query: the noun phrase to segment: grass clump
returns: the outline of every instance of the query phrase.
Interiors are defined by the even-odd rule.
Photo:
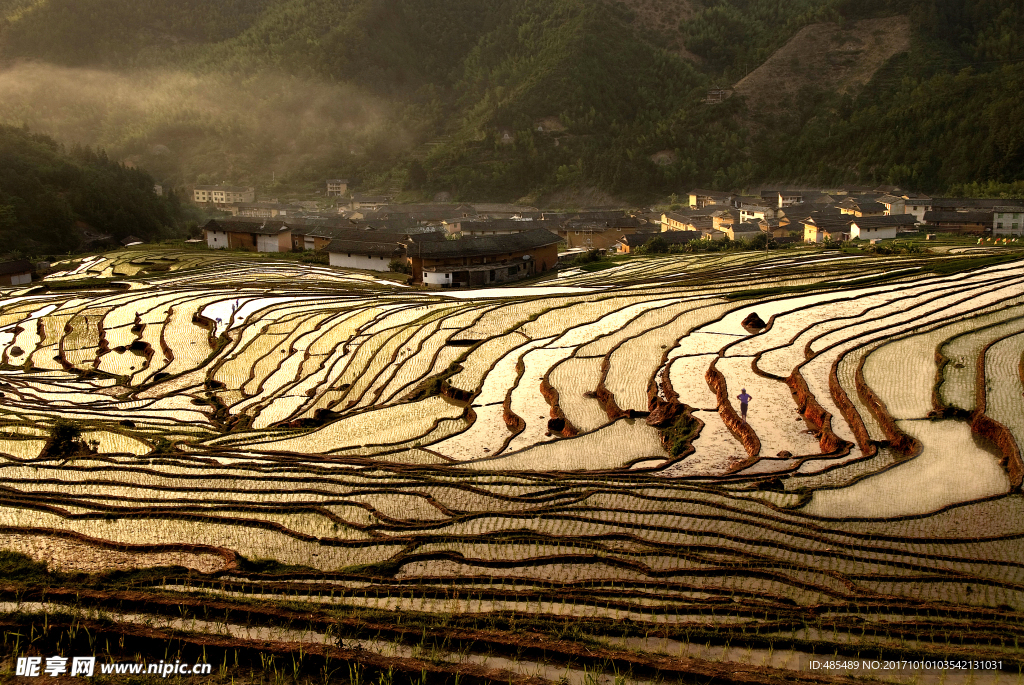
[[[701,422],[687,412],[683,412],[668,426],[660,431],[667,450],[672,457],[680,457],[697,437],[701,428]]]

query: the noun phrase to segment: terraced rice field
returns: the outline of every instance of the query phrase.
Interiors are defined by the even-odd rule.
[[[818,682],[793,664],[811,653],[1000,659],[1008,683],[1024,663],[1018,637],[1024,632],[1024,419],[1024,264],[954,256],[862,258],[807,252],[644,258],[538,285],[455,293],[412,290],[365,274],[219,253],[151,249],[125,251],[69,263],[43,283],[0,292],[0,546],[47,563],[46,586],[83,592],[67,574],[120,570],[122,580],[89,584],[85,604],[118,606],[112,626],[78,616],[100,633],[141,645],[158,625],[183,649],[294,651],[296,641],[311,655],[413,674],[473,673],[479,682],[549,682],[553,663],[583,684],[580,662],[626,672],[637,682],[719,678],[736,682]],[[42,603],[17,616],[73,613],[71,595],[41,595],[31,584],[0,586],[1,601]],[[224,616],[216,630],[207,618],[186,628],[174,611],[212,602]],[[66,420],[76,421],[84,443],[69,453],[55,437]],[[626,646],[656,637],[678,650],[655,658]],[[531,674],[501,656],[522,648],[535,656]],[[410,647],[429,633],[441,644],[430,658]],[[747,670],[722,667],[755,651],[768,655]],[[751,395],[745,417],[738,395]]]

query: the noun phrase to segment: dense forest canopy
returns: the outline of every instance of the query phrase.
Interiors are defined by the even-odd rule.
[[[182,207],[173,192],[166,197],[155,194],[153,178],[147,172],[126,167],[108,158],[105,152],[77,146],[68,151],[50,137],[3,125],[0,129],[0,226],[0,243],[3,253],[41,254],[74,251],[81,247],[89,234],[120,240],[131,235],[148,241],[161,237],[178,226],[184,217]]]
[[[996,0],[702,0],[680,5],[678,26],[655,30],[643,22],[643,1],[539,0],[245,0],[204,3],[190,0],[0,0],[0,52],[10,65],[0,77],[0,120],[48,132],[63,141],[101,145],[119,159],[129,158],[171,185],[221,181],[253,183],[272,195],[276,189],[314,187],[327,175],[360,178],[364,189],[406,190],[426,197],[443,190],[457,199],[536,199],[563,188],[593,187],[625,199],[644,201],[699,185],[731,189],[761,183],[895,183],[927,192],[951,192],[974,184],[992,188],[1024,181],[1022,106],[1024,87],[1024,8]],[[862,88],[837,93],[808,78],[797,95],[766,110],[735,96],[714,107],[701,103],[711,86],[735,84],[812,23],[848,26],[863,18],[909,16],[910,48],[890,58]]]

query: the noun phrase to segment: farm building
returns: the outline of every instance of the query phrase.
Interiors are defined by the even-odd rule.
[[[302,213],[303,209],[301,206],[284,204],[272,202],[260,202],[258,203],[243,203],[231,206],[229,209],[233,216],[248,218],[261,218],[265,219],[283,217],[293,217]]]
[[[1024,208],[1017,206],[1000,206],[993,209],[993,222],[992,229],[993,235],[1021,235],[1024,224]]]
[[[209,247],[213,249],[238,249],[256,252],[287,252],[292,250],[292,228],[283,222],[279,221],[250,222],[242,221],[226,221],[210,220],[203,228],[204,236]]]
[[[333,239],[327,247],[330,266],[359,269],[378,271],[388,271],[392,260],[405,258],[406,246],[399,242],[385,241],[370,234],[365,236],[365,240],[343,239]]]
[[[557,265],[559,237],[546,229],[536,229],[516,234],[446,241],[416,243],[407,250],[412,269],[413,282],[442,287],[483,285],[517,280],[548,271]]]
[[[726,235],[731,240],[750,240],[762,234],[762,231],[758,223],[748,223],[744,223],[734,224],[726,229]]]
[[[358,194],[354,194],[351,199],[350,208],[353,210],[378,210],[388,205],[392,201],[392,196],[375,196]]]
[[[913,214],[896,214],[892,215],[858,218],[850,222],[850,238],[867,240],[896,238],[898,231],[913,229],[918,221]]]
[[[729,205],[733,196],[729,193],[700,189],[695,189],[688,193],[690,207],[696,209],[701,209],[709,205]]]
[[[865,198],[851,198],[841,202],[838,206],[842,214],[848,215],[860,218],[875,216],[884,216],[888,212],[887,205],[873,199]]]
[[[834,241],[850,239],[850,220],[848,216],[830,215],[817,215],[802,220],[798,223],[803,226],[804,236],[804,242],[811,243],[819,243],[828,240]]]
[[[569,248],[579,247],[589,249],[614,249],[622,235],[629,235],[637,232],[647,227],[647,223],[632,217],[620,217],[614,220],[602,221],[573,219],[566,222],[560,227],[554,230]]]
[[[780,208],[788,207],[805,202],[805,192],[797,190],[793,191],[787,190],[764,190],[760,194],[762,202]]]
[[[421,232],[379,229],[369,226],[360,225],[343,227],[325,226],[292,226],[292,249],[295,251],[327,249],[332,241],[339,240],[366,243],[396,243],[407,244],[423,242],[445,241],[445,233],[437,231]]]
[[[904,198],[904,205],[903,212],[914,215],[919,223],[924,221],[924,214],[933,209],[932,204],[932,198],[926,195],[915,193],[905,193],[901,196]]]
[[[994,212],[990,211],[930,211],[925,213],[924,220],[928,227],[942,232],[959,233],[983,233],[992,229]]]
[[[29,261],[25,260],[18,260],[0,263],[0,286],[10,286],[25,285],[31,283],[32,279],[33,267]]]

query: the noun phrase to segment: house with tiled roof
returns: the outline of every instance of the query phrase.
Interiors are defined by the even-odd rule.
[[[258,221],[229,221],[213,219],[203,226],[204,237],[210,249],[237,249],[255,252],[287,252],[292,250],[292,228],[284,222],[276,220]]]
[[[849,223],[851,239],[871,240],[882,239],[894,239],[900,231],[914,229],[918,221],[913,214],[902,214],[857,218]]]
[[[419,243],[408,248],[407,253],[412,269],[412,282],[430,286],[451,287],[481,286],[518,280],[554,269],[558,261],[558,246],[562,239],[547,229],[534,229],[514,234]]]
[[[34,269],[32,264],[26,260],[16,260],[14,261],[0,262],[0,286],[11,286],[26,285],[31,283]]]

